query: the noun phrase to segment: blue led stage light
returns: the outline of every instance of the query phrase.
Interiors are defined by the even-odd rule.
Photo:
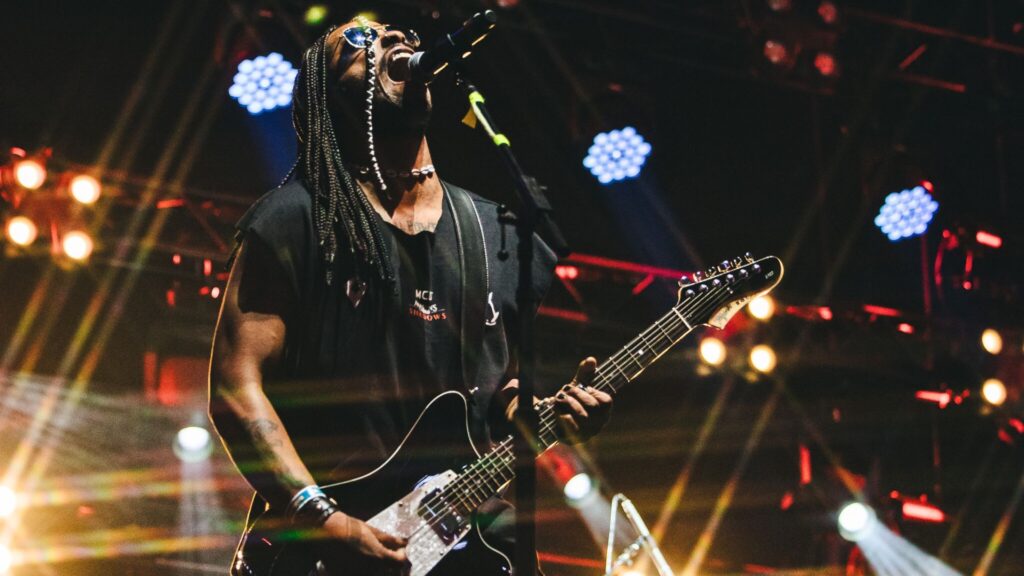
[[[889,194],[874,222],[889,239],[894,242],[904,238],[924,234],[939,205],[932,197],[924,187],[919,185],[911,189]]]
[[[229,94],[253,116],[280,107],[286,107],[291,103],[292,91],[297,72],[292,63],[284,59],[282,55],[275,51],[267,55],[245,60],[239,63],[237,72],[233,79],[234,83],[229,89]]]
[[[637,177],[653,147],[632,127],[628,126],[622,129],[598,134],[594,139],[582,163],[603,185],[614,182]]]

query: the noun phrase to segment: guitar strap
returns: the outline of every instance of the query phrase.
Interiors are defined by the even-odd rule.
[[[483,342],[483,333],[489,289],[489,273],[482,221],[472,198],[466,190],[444,183],[445,197],[454,216],[456,235],[460,259],[462,297],[461,302],[461,358],[464,383],[468,391],[476,387]]]

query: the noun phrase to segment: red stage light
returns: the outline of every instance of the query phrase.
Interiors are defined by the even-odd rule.
[[[576,266],[566,265],[558,265],[555,270],[556,276],[561,279],[566,280],[571,280],[576,279],[579,275],[579,270]]]
[[[873,315],[891,317],[901,317],[901,312],[895,309],[876,305],[867,304],[863,306],[863,310],[868,313]]]
[[[837,64],[834,56],[826,52],[820,52],[815,56],[814,65],[820,74],[825,77],[831,77],[835,75],[837,71]]]
[[[900,323],[897,328],[901,332],[907,334],[913,334],[915,330],[911,324],[907,323]]]
[[[910,501],[905,501],[902,505],[902,513],[905,519],[916,520],[927,522],[944,522],[946,517],[942,510],[929,504]]]
[[[832,310],[826,306],[822,306],[818,308],[818,313],[821,319],[828,321],[832,320],[834,316]]]
[[[808,447],[802,444],[799,446],[800,464],[800,485],[807,485],[811,483],[812,479],[812,470],[811,455]]]
[[[817,11],[823,22],[830,25],[837,23],[839,19],[839,11],[835,3],[829,0],[825,0],[819,4]]]
[[[781,510],[786,511],[793,505],[794,499],[792,492],[788,491],[782,496],[779,506]]]
[[[177,254],[173,254],[172,259],[172,263],[175,265],[180,265],[182,260],[181,255],[176,253]]]
[[[211,276],[213,272],[213,265],[211,259],[203,259],[203,272],[204,276]]]
[[[763,53],[766,59],[770,61],[772,64],[779,65],[783,63],[787,59],[788,51],[785,45],[774,40],[767,40],[764,45],[763,49]]]
[[[933,183],[929,180],[924,180],[921,182],[921,186],[925,188],[930,194],[934,191],[934,187]]]
[[[947,391],[937,392],[939,391],[920,390],[915,393],[915,398],[929,402],[935,402],[942,410],[953,400],[951,392]]]
[[[994,248],[1001,248],[1003,241],[1001,237],[985,231],[979,230],[976,234],[976,241],[980,244]]]

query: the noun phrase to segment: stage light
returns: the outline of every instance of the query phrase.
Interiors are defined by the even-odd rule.
[[[87,233],[77,230],[73,230],[63,235],[62,246],[65,255],[74,260],[83,261],[89,258],[94,248],[92,240]]]
[[[327,5],[323,4],[312,4],[305,10],[304,18],[305,23],[310,26],[320,26],[325,20],[329,13],[329,9]]]
[[[897,241],[903,238],[924,234],[938,207],[937,203],[923,186],[917,186],[911,189],[889,194],[874,221],[884,234],[892,241]]]
[[[1003,243],[1002,237],[982,230],[976,231],[975,240],[980,244],[997,249],[1001,247]]]
[[[292,91],[297,72],[292,63],[284,59],[280,53],[273,52],[265,56],[258,56],[252,60],[247,59],[240,62],[228,94],[234,98],[253,115],[278,108],[288,106],[291,102]]]
[[[761,344],[754,347],[750,350],[749,361],[751,366],[757,371],[764,374],[772,372],[776,366],[777,359],[774,350],[768,345]]]
[[[0,486],[0,518],[7,518],[12,515],[17,506],[17,495],[12,489],[6,486]]]
[[[4,575],[9,573],[11,567],[12,561],[10,550],[4,545],[0,544],[0,575]]]
[[[557,265],[555,268],[555,273],[558,278],[568,280],[576,279],[579,275],[579,270],[576,266],[568,265]]]
[[[792,8],[792,0],[767,0],[767,4],[770,10],[777,12],[783,12],[788,10]]]
[[[784,43],[773,40],[767,40],[764,44],[763,51],[764,57],[770,62],[775,65],[780,65],[786,62],[788,55],[788,51]]]
[[[24,216],[15,216],[8,221],[5,231],[8,238],[11,242],[19,246],[27,246],[33,243],[38,234],[38,229],[32,220]]]
[[[830,0],[824,0],[818,5],[817,12],[823,23],[830,25],[833,25],[837,23],[839,19],[839,10],[835,3]]]
[[[981,343],[984,350],[993,355],[997,355],[1002,351],[1003,345],[1003,341],[1001,335],[997,330],[990,328],[983,330],[981,337]]]
[[[628,126],[621,129],[599,134],[595,137],[582,164],[603,184],[608,184],[626,179],[637,178],[653,147],[632,127]]]
[[[173,447],[175,453],[179,459],[185,462],[195,462],[203,460],[208,457],[212,449],[211,435],[205,428],[198,426],[188,426],[178,431]]]
[[[713,337],[707,337],[701,340],[699,347],[699,353],[702,360],[706,363],[713,366],[718,366],[724,363],[727,355],[727,349],[725,345],[720,339]]]
[[[984,381],[981,391],[982,395],[986,402],[994,406],[1000,406],[1007,400],[1007,391],[1004,383],[1000,380],[996,378],[991,378]]]
[[[901,510],[903,517],[907,519],[927,522],[940,523],[945,521],[946,517],[943,511],[937,507],[926,503],[910,501],[906,501],[902,503]]]
[[[850,541],[856,541],[862,539],[870,533],[876,520],[876,515],[872,508],[864,504],[857,502],[852,502],[843,506],[838,515],[837,521],[840,533],[844,538]]]
[[[23,159],[16,162],[14,168],[15,179],[19,185],[26,189],[33,190],[40,188],[45,181],[47,174],[45,166],[38,161],[31,159]]]
[[[69,190],[72,197],[81,204],[89,205],[95,203],[100,196],[101,190],[100,182],[94,177],[87,175],[78,175],[71,179],[69,186]]]
[[[566,499],[572,502],[579,502],[594,492],[594,483],[590,475],[584,472],[580,472],[571,477],[565,484],[563,490]]]
[[[813,65],[822,76],[828,78],[835,76],[838,68],[835,58],[832,54],[825,52],[820,52],[815,56]]]
[[[755,298],[748,303],[748,310],[751,316],[759,320],[765,321],[771,318],[775,310],[775,304],[773,298],[768,295],[762,295]]]

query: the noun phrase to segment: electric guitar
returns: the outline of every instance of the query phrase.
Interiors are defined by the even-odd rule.
[[[430,400],[398,448],[375,470],[358,478],[321,487],[328,496],[336,500],[345,513],[361,519],[377,529],[408,539],[406,550],[413,576],[456,574],[511,574],[510,550],[500,550],[484,540],[475,512],[487,500],[498,494],[514,477],[513,437],[509,436],[482,455],[473,445],[468,428],[468,401],[460,392],[448,391]],[[734,314],[753,298],[773,290],[783,275],[783,263],[774,255],[756,260],[749,255],[719,265],[690,283],[680,282],[678,304],[597,368],[591,387],[615,394],[698,326],[724,327]],[[253,509],[233,561],[231,576],[363,576],[364,571],[354,567],[335,567],[329,573],[318,559],[315,546],[295,535],[279,512]],[[534,440],[540,453],[556,443],[557,416],[550,398],[538,403],[539,433]]]

